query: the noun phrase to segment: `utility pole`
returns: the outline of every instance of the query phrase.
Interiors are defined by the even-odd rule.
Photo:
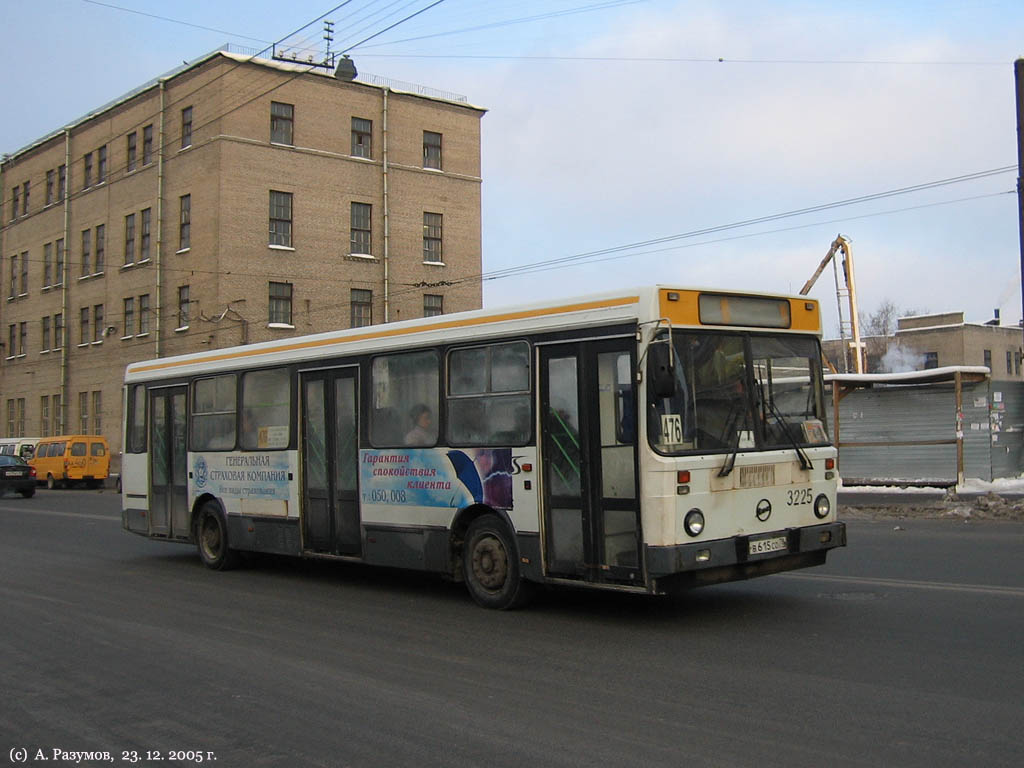
[[[1024,317],[1024,183],[1021,178],[1024,174],[1024,58],[1018,58],[1014,63],[1016,103],[1016,114],[1018,149],[1018,174],[1017,185],[1020,253],[1021,267],[1022,309],[1022,317]]]

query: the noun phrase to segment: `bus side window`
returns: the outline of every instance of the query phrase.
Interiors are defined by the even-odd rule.
[[[473,446],[525,445],[531,437],[530,352],[527,342],[511,342],[452,350],[449,355],[448,374],[448,414],[447,435],[449,444]]]
[[[290,399],[291,391],[289,370],[284,368],[244,373],[242,382],[241,445],[242,449],[262,450],[286,449],[290,443]]]
[[[373,360],[371,372],[373,392],[371,415],[371,443],[376,447],[429,447],[436,444],[438,431],[437,421],[439,408],[439,359],[435,350],[429,350],[378,357]]]
[[[143,453],[146,449],[146,389],[144,385],[135,385],[130,390],[129,394],[128,413],[129,421],[127,431],[127,448],[130,453]]]

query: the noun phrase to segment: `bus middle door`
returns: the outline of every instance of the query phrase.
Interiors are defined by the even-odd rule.
[[[357,416],[358,368],[353,367],[301,372],[302,396],[302,508],[304,549],[315,552],[358,556],[361,552],[361,528],[358,491],[358,421]]]

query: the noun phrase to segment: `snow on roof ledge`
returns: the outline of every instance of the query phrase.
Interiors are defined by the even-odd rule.
[[[985,366],[947,366],[932,369],[894,373],[844,374],[826,374],[824,378],[826,382],[834,381],[855,386],[869,386],[875,384],[910,384],[931,383],[954,380],[957,373],[988,378],[992,372]]]

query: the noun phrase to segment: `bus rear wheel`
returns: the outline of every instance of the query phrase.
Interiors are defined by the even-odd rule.
[[[200,509],[196,523],[196,536],[197,546],[201,560],[209,568],[215,570],[228,570],[237,566],[240,560],[240,552],[229,547],[226,522],[218,506],[211,502],[207,502]]]
[[[501,610],[519,607],[527,602],[532,595],[532,585],[521,578],[518,554],[514,538],[502,520],[493,514],[486,514],[471,522],[466,535],[463,551],[463,566],[467,588],[474,600],[481,606]]]

